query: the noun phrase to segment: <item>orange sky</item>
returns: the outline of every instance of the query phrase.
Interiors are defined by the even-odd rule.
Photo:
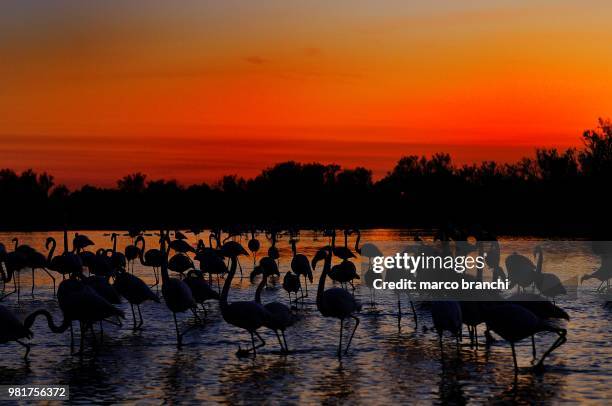
[[[405,1],[284,1],[166,2],[160,1],[96,2],[26,0],[2,2],[0,9],[0,166],[20,170],[30,167],[51,172],[61,182],[74,186],[88,182],[109,185],[126,172],[140,170],[154,177],[175,177],[185,183],[212,180],[227,172],[248,176],[275,162],[290,159],[368,166],[380,177],[404,154],[449,151],[459,163],[488,159],[511,160],[532,152],[535,146],[577,146],[582,130],[595,126],[597,117],[612,115],[612,4],[607,1],[474,1],[470,2],[434,1],[427,5]]]

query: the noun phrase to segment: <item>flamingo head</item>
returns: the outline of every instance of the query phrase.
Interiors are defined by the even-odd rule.
[[[318,250],[314,257],[312,259],[311,263],[313,270],[315,269],[318,262],[324,259],[329,255],[330,251],[330,247],[326,246]]]

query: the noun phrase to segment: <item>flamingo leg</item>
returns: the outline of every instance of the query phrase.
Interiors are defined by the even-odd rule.
[[[535,361],[536,357],[536,350],[535,341],[535,337],[533,334],[531,337],[532,347],[532,352],[533,358]]]
[[[43,268],[43,269],[52,280],[53,286],[54,296],[56,296],[56,281],[54,276],[45,268]]]
[[[281,330],[283,340],[285,348],[285,352],[289,352],[284,330]]]
[[[567,332],[565,329],[560,329],[556,332],[559,336],[558,338],[551,346],[543,355],[539,362],[537,363],[536,367],[542,367],[544,359],[557,348],[566,342],[567,340],[566,336]]]
[[[281,353],[283,353],[285,351],[283,345],[283,343],[281,341],[280,334],[279,336],[278,330],[274,330],[275,333],[278,340],[279,345],[281,349]]]
[[[308,276],[304,275],[305,286],[305,290],[306,292],[305,297],[308,297],[308,288],[307,277]]]
[[[34,298],[35,278],[35,271],[34,273],[35,268],[31,268],[32,277],[32,281],[31,294],[32,298]]]
[[[410,303],[413,314],[413,316],[415,324],[415,330],[417,329],[418,325],[417,313],[413,302],[412,303],[412,300],[409,301]]]
[[[178,324],[176,316],[176,313],[173,312],[173,316],[175,325],[177,340],[177,346],[180,348],[182,344],[182,337],[179,331]]]
[[[85,329],[84,324],[83,322],[80,322],[80,344],[79,351],[76,353],[79,354],[82,358],[83,353],[84,343],[84,333]]]
[[[17,343],[24,347],[25,347],[26,350],[23,358],[27,361],[29,353],[31,348],[30,344],[26,343],[23,342],[19,340],[15,340]]]
[[[341,322],[340,327],[339,343],[338,350],[338,357],[341,358],[342,356],[342,341],[343,329],[343,325],[344,319],[340,319]]]
[[[258,338],[260,340],[260,344],[256,346],[256,348],[260,348],[266,345],[266,343],[265,341],[257,331],[254,331],[254,333]]]
[[[197,312],[197,308],[195,307],[193,308],[191,308],[191,310],[195,318],[198,323],[201,323],[202,321],[198,315]]]
[[[401,307],[401,302],[399,294],[398,295],[398,320],[397,324],[398,328],[398,332],[401,332],[401,320],[402,316]]]
[[[514,365],[515,377],[518,373],[518,368],[515,349],[514,343],[511,342],[510,345],[511,345],[513,360]]]
[[[74,334],[73,330],[72,321],[70,323],[70,350],[71,354],[74,354]]]
[[[136,318],[134,309],[134,305],[130,303],[132,315],[133,315],[133,330],[136,330]]]
[[[137,307],[138,312],[139,316],[139,323],[137,328],[140,329],[141,329],[144,322],[143,319],[141,312],[140,305],[136,305]]]
[[[357,317],[353,315],[349,316],[355,320],[355,325],[352,332],[348,342],[345,350],[345,354],[347,354],[351,343],[357,329],[360,323],[360,319]]]
[[[252,331],[250,332],[252,344],[252,351],[254,356],[256,356],[256,350],[254,337],[254,333]]]

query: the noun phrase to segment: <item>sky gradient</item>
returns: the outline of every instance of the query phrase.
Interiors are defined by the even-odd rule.
[[[287,160],[334,162],[344,165],[371,167],[379,178],[403,155],[447,151],[460,163],[492,159],[509,161],[531,153],[536,146],[579,146],[581,131],[595,126],[597,118],[612,116],[612,3],[605,1],[434,1],[429,3],[401,1],[230,1],[219,2],[99,1],[5,1],[0,4],[0,168],[48,170],[58,181],[74,187],[86,183],[112,185],[120,175],[139,170],[153,177],[175,178],[184,183],[211,181],[223,174],[253,175],[272,163]]]

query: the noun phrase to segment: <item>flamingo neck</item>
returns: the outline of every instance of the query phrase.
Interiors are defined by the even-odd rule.
[[[135,245],[138,249],[138,255],[141,265],[146,266],[147,266],[144,259],[145,243],[144,237],[139,236],[135,241]],[[142,242],[142,248],[139,247],[139,242]]]
[[[228,305],[228,297],[231,284],[237,268],[237,261],[236,257],[231,257],[230,262],[231,260],[230,268],[223,287],[220,299],[220,306],[223,313]]]
[[[539,249],[537,253],[538,255],[538,259],[536,267],[536,273],[540,274],[542,273],[543,261],[543,253],[541,249]]]
[[[268,276],[268,275],[264,273],[262,279],[259,284],[256,290],[255,297],[255,302],[261,304],[261,293],[266,284]]]
[[[56,248],[56,243],[55,239],[51,238],[50,242],[52,244],[47,257],[47,263],[50,263],[53,257],[54,252]]]
[[[359,231],[357,231],[357,236],[355,244],[355,250],[356,252],[360,252],[359,246],[360,242],[361,235]]]
[[[320,301],[323,293],[325,289],[325,284],[326,278],[331,266],[331,252],[328,252],[325,258],[324,262],[324,266],[322,272],[320,276],[319,281],[317,292],[316,303],[318,309],[320,306]]]
[[[160,249],[162,257],[161,265],[162,285],[163,287],[163,285],[168,283],[170,279],[168,272],[168,259],[166,253],[166,242],[165,237],[164,239],[162,234],[161,244]]]

